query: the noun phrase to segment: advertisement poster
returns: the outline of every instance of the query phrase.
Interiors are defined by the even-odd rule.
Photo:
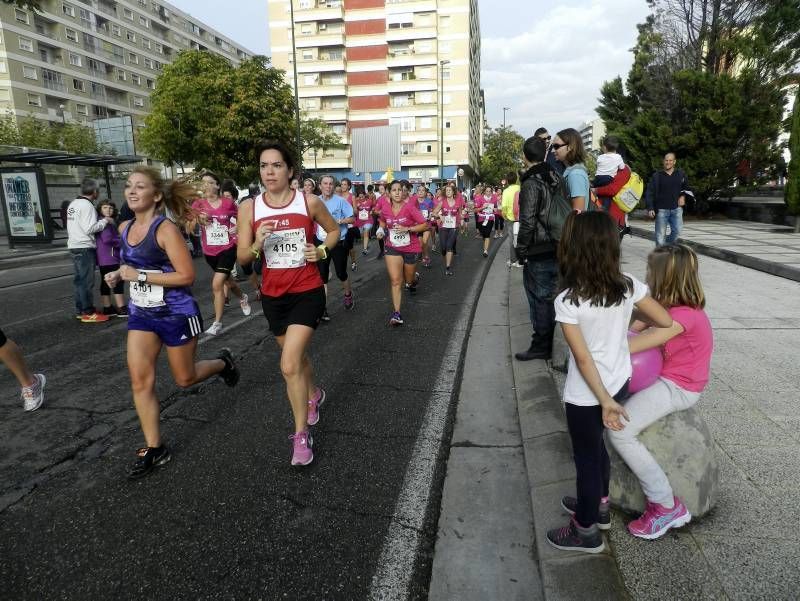
[[[45,201],[40,192],[40,182],[39,173],[35,170],[24,170],[10,171],[0,173],[4,211],[7,221],[7,229],[10,236],[15,239],[32,240],[43,240],[50,239],[49,228],[46,228],[45,220],[48,216],[48,208]]]

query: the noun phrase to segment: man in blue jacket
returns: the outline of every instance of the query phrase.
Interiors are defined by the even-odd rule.
[[[683,220],[683,208],[685,204],[685,193],[690,189],[685,173],[681,170],[676,168],[676,157],[674,153],[670,152],[663,157],[663,170],[654,172],[648,183],[645,198],[646,206],[650,219],[655,218],[655,230],[656,246],[675,243],[681,231]],[[669,223],[670,232],[667,236],[666,229]]]

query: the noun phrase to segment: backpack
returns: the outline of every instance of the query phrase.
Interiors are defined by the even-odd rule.
[[[544,216],[544,222],[538,215],[537,218],[544,229],[550,241],[556,243],[560,240],[563,226],[567,216],[573,211],[571,202],[567,196],[564,180],[559,177],[559,185],[550,189],[549,202],[542,212]]]
[[[636,172],[632,172],[628,181],[618,193],[612,199],[619,209],[625,213],[629,213],[638,206],[644,191],[644,184],[642,179]]]

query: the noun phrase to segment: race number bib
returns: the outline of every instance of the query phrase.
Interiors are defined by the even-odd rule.
[[[264,243],[264,250],[265,264],[267,268],[285,269],[301,267],[307,263],[304,254],[306,239],[305,228],[294,229],[275,231]]]
[[[229,244],[230,240],[228,228],[215,221],[206,228],[206,238],[208,246],[225,246]]]
[[[452,215],[443,215],[442,220],[443,228],[452,229],[456,229],[456,216]]]
[[[158,285],[147,282],[130,281],[129,293],[130,301],[136,306],[142,308],[153,308],[165,306],[163,286]],[[155,270],[138,270],[147,273],[162,273],[161,271]]]
[[[423,209],[421,210],[422,216],[426,219],[428,219],[430,212],[428,209]]]
[[[367,221],[369,218],[369,213],[367,209],[360,209],[358,215],[360,221]]]
[[[483,213],[486,214],[493,214],[494,209],[494,205],[492,204],[488,204],[483,206]]]
[[[404,247],[410,245],[411,239],[410,232],[406,231],[401,232],[396,230],[390,230],[390,242],[392,246],[397,247]]]

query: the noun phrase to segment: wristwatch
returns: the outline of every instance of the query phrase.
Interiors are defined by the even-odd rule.
[[[139,271],[137,277],[137,281],[141,283],[145,283],[147,280],[147,272],[143,272]]]
[[[317,248],[317,249],[322,251],[322,255],[321,259],[323,260],[327,259],[328,255],[328,249],[326,245],[324,244],[320,244]]]

